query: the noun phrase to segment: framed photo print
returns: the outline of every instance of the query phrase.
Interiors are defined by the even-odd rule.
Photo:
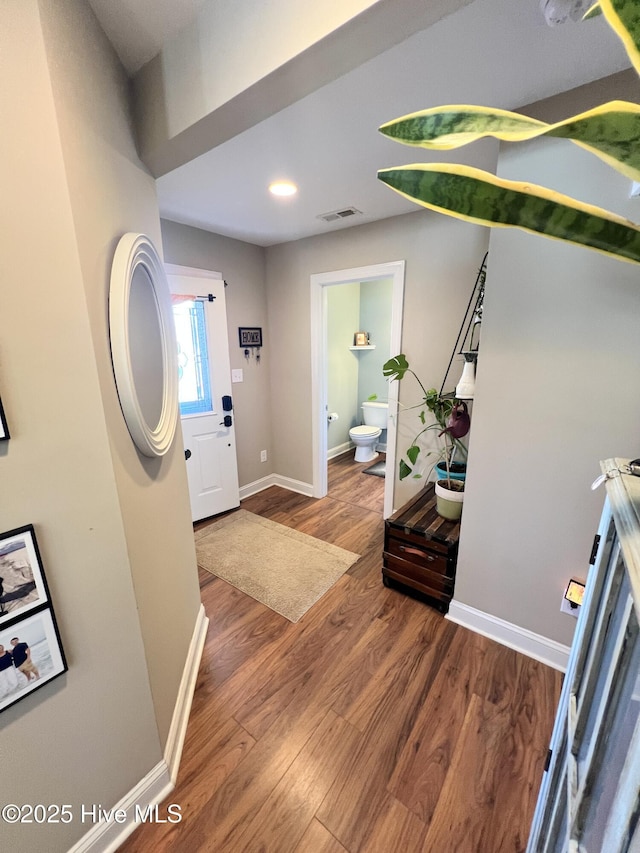
[[[10,437],[9,431],[1,399],[0,400],[0,440],[8,440]]]
[[[48,589],[37,544],[33,526],[29,525],[0,534],[0,631],[8,623],[43,605],[50,603]]]
[[[241,348],[250,347],[262,347],[262,327],[239,327],[239,344]]]
[[[47,606],[36,612],[16,621],[0,629],[0,711],[4,710],[68,670],[52,610]]]
[[[367,346],[369,343],[369,336],[367,332],[359,331],[354,334],[354,346]]]

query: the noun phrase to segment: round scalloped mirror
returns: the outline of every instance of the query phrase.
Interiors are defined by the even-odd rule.
[[[136,447],[146,456],[162,456],[169,450],[175,434],[178,415],[178,377],[177,350],[169,290],[162,263],[151,241],[144,234],[126,233],[119,242],[114,257],[111,274],[109,301],[109,324],[112,359],[117,390],[126,424]]]

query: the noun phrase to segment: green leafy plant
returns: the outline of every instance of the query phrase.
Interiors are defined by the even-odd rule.
[[[448,480],[450,476],[450,469],[454,455],[463,460],[467,458],[467,449],[461,439],[468,430],[460,435],[452,434],[450,420],[458,402],[451,396],[441,396],[435,388],[426,389],[417,375],[410,367],[405,355],[401,354],[390,358],[383,366],[383,375],[391,381],[396,380],[401,381],[408,372],[414,377],[422,392],[422,400],[417,404],[406,409],[409,410],[420,409],[418,416],[423,426],[417,433],[399,464],[399,477],[401,481],[411,475],[416,478],[423,476],[416,468],[422,449],[419,443],[422,436],[431,431],[437,431],[441,446],[439,450],[427,451],[426,456],[437,455],[434,466],[441,460],[445,462]]]
[[[640,227],[624,218],[541,186],[501,179],[485,171],[467,166],[437,163],[419,163],[378,171],[378,178],[400,194],[426,207],[457,218],[489,226],[514,227],[587,247],[629,262],[640,263]],[[632,180],[640,181],[640,105],[628,102],[613,101],[564,121],[549,124],[503,110],[464,105],[442,106],[411,114],[385,124],[379,129],[383,134],[404,144],[435,150],[453,149],[484,137],[513,142],[528,140],[541,135],[564,138],[588,150]],[[640,0],[598,0],[584,18],[601,14],[622,41],[636,71],[640,74]]]

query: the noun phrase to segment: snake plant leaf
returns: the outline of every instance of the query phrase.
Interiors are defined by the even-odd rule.
[[[582,18],[583,21],[602,15],[602,10],[599,2],[596,2],[589,8]]]
[[[485,137],[493,137],[502,141],[515,142],[529,140],[543,135],[568,139],[598,156],[609,165],[632,180],[640,181],[640,105],[623,101],[613,101],[557,123],[549,124],[508,111],[471,105],[449,105],[420,111],[389,122],[380,128],[381,133],[404,144],[435,150],[447,150],[459,147]]]
[[[459,147],[486,136],[493,136],[502,140],[515,141],[524,140],[547,130],[549,125],[541,121],[504,110],[470,105],[446,105],[412,113],[385,123],[379,129],[382,134],[394,140],[407,145],[436,150],[447,150]]]
[[[428,208],[465,220],[488,226],[513,227],[587,247],[623,260],[640,264],[640,228],[628,220],[597,207],[586,204],[541,186],[502,179],[482,170],[459,164],[422,163],[380,170],[377,177],[400,194]]]
[[[607,22],[622,42],[636,72],[640,74],[640,7],[637,0],[599,0],[598,4]]]

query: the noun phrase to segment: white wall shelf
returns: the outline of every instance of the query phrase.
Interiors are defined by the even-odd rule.
[[[350,346],[349,349],[353,351],[370,350],[376,349],[376,345],[364,345],[362,346]]]

